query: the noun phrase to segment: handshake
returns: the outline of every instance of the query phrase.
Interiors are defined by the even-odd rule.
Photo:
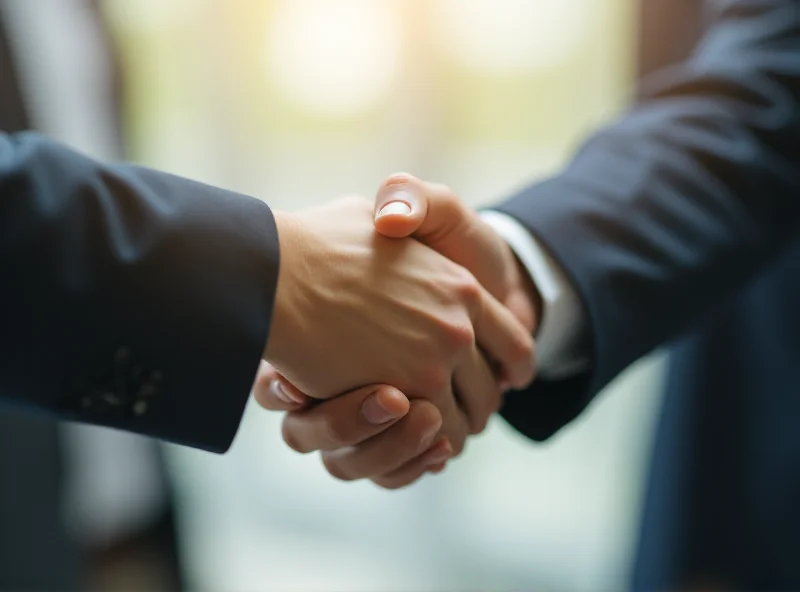
[[[439,473],[449,459],[461,453],[467,437],[484,431],[490,415],[499,409],[505,390],[529,386],[535,372],[533,335],[540,315],[540,298],[530,278],[504,240],[444,186],[423,182],[407,174],[396,174],[382,184],[374,204],[364,198],[344,198],[321,207],[290,214],[276,212],[281,261],[270,334],[254,387],[254,397],[263,408],[288,412],[283,423],[283,438],[292,449],[305,453],[320,450],[326,469],[339,480],[369,479],[384,488],[407,486],[426,473]]]

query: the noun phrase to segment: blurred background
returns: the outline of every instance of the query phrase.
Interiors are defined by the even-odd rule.
[[[110,29],[124,81],[124,142],[131,160],[265,199],[275,209],[297,209],[350,192],[371,196],[384,176],[400,170],[449,185],[474,206],[490,205],[520,186],[556,170],[580,139],[631,101],[635,70],[635,3],[631,0],[98,0]],[[170,446],[162,448],[184,587],[199,590],[398,591],[515,590],[590,592],[625,589],[638,518],[643,471],[648,458],[652,420],[658,403],[662,357],[658,353],[635,366],[613,384],[581,418],[545,445],[529,443],[497,418],[444,473],[399,492],[386,492],[366,483],[339,483],[327,475],[317,457],[293,454],[280,440],[280,417],[249,406],[232,451],[222,457]]]

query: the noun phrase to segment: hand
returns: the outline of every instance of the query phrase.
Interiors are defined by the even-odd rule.
[[[408,175],[393,175],[381,186],[376,202],[376,227],[387,236],[399,237],[414,233],[416,237],[468,267],[478,279],[509,307],[532,333],[536,326],[541,304],[539,296],[528,276],[504,241],[470,209],[461,204],[450,190],[442,186],[425,183]],[[344,403],[354,393],[349,393],[336,400],[318,405],[313,414],[289,413],[284,424],[284,437],[292,448],[306,452],[316,449],[308,446],[307,434],[317,429],[320,433],[335,431],[346,448],[335,454],[323,452],[323,461],[331,474],[340,478],[369,478],[383,487],[394,488],[410,484],[426,472],[440,472],[449,456],[447,442],[438,440],[421,454],[409,458],[409,451],[429,443],[425,426],[410,421],[402,431],[394,427],[394,420],[381,424],[380,431],[359,429],[352,423],[342,419],[342,414],[354,417],[359,413]],[[269,367],[260,374],[255,391],[256,396],[268,409],[304,409],[309,399]],[[385,432],[393,437],[393,445],[387,454],[366,456],[357,452],[363,448],[372,446],[379,440],[369,437]],[[271,388],[282,384],[287,397],[291,392],[289,407],[279,401]],[[389,389],[377,386],[372,389]],[[298,446],[300,440],[307,444]]]
[[[254,388],[255,399],[266,409],[288,411],[283,423],[283,436],[288,445],[298,452],[307,453],[319,450],[324,464],[330,475],[343,480],[370,478],[383,488],[394,489],[413,483],[425,472],[438,473],[444,468],[444,464],[454,453],[447,439],[439,434],[443,421],[439,410],[431,403],[423,399],[408,400],[401,392],[387,385],[378,385],[357,389],[328,401],[319,402],[307,397],[286,381],[268,363],[262,363]]]
[[[386,237],[401,237],[412,236],[470,271],[477,280],[496,298],[507,306],[530,333],[534,333],[541,316],[541,298],[528,273],[507,244],[475,211],[463,204],[450,188],[443,185],[424,182],[404,172],[389,177],[379,189],[375,202],[375,229]]]
[[[455,450],[460,450],[467,434],[481,431],[501,399],[492,369],[480,350],[494,360],[513,384],[525,385],[533,378],[532,340],[528,332],[463,268],[416,241],[387,239],[373,232],[372,203],[352,197],[294,215],[276,214],[282,259],[271,332],[264,356],[292,383],[314,398],[327,398],[367,384],[389,383],[413,397],[423,397],[435,404],[444,417],[445,431]],[[459,406],[452,394],[453,383],[459,391]]]

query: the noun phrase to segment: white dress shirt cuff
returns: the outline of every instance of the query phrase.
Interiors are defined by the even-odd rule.
[[[481,218],[495,230],[510,246],[529,273],[541,296],[542,302],[542,315],[535,335],[537,356],[538,376],[553,380],[570,377],[585,369],[589,363],[586,353],[581,351],[580,344],[586,321],[583,306],[574,288],[562,269],[532,235],[513,217],[494,211],[481,211]]]

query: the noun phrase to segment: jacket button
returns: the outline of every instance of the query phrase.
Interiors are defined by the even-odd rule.
[[[156,394],[158,390],[156,386],[151,383],[144,383],[140,388],[137,394],[137,398],[142,397],[150,397]]]
[[[133,407],[133,411],[136,416],[140,416],[144,414],[147,410],[148,405],[146,400],[139,400],[134,403]]]
[[[120,397],[116,394],[111,392],[104,392],[101,396],[103,400],[109,405],[113,407],[120,406],[122,402]]]

